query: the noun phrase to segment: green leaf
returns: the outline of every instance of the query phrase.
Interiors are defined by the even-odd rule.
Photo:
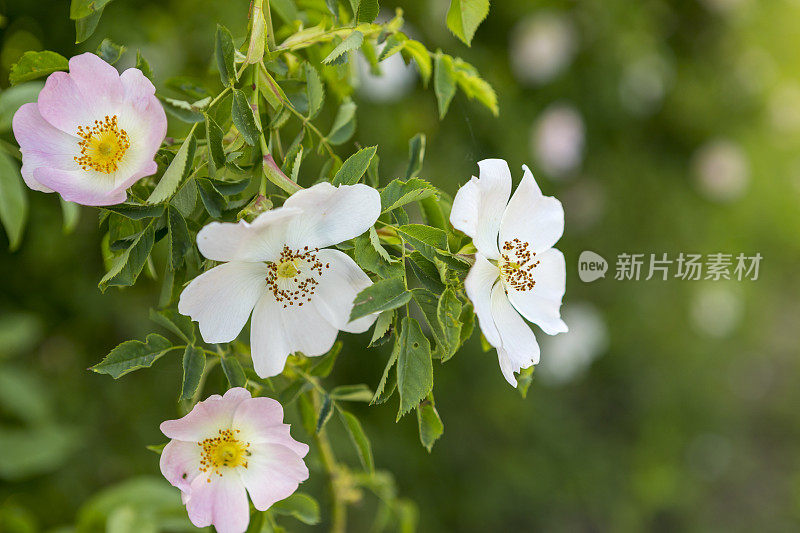
[[[68,60],[60,54],[46,50],[44,51],[26,51],[17,62],[12,65],[9,74],[9,81],[11,85],[15,85],[45,76],[57,71],[63,71],[68,70],[69,66]]]
[[[388,254],[384,248],[378,242],[379,251],[375,246],[370,231],[370,235],[364,234],[354,239],[354,255],[356,263],[364,269],[374,273],[385,279],[399,277],[403,277],[403,265],[395,258],[385,259],[382,253]]]
[[[201,109],[186,101],[165,97],[161,98],[162,105],[167,113],[172,116],[183,122],[191,124],[202,122],[204,119]]]
[[[360,0],[355,14],[357,22],[364,23],[372,23],[377,17],[380,9],[378,0]]]
[[[300,167],[303,159],[304,151],[302,146],[300,143],[299,148],[296,154],[292,167],[290,179],[296,183],[298,180]],[[306,130],[301,130],[302,133]]]
[[[462,324],[460,317],[462,309],[462,305],[455,292],[452,288],[447,288],[439,300],[437,308],[437,316],[440,330],[442,334],[440,346],[442,346],[440,353],[442,362],[446,361],[454,355],[461,343],[460,339]]]
[[[389,183],[381,192],[382,213],[385,213],[412,202],[418,201],[433,196],[437,194],[437,189],[427,181],[417,178],[413,178],[406,181],[396,179]]]
[[[358,453],[362,465],[367,472],[374,473],[374,462],[371,444],[360,422],[357,417],[351,413],[342,409],[338,409],[341,418]]]
[[[210,180],[203,178],[197,178],[195,180],[201,200],[208,213],[215,218],[221,218],[223,212],[226,208],[226,201],[222,195],[213,185]]]
[[[453,64],[453,60],[451,56],[438,52],[435,57],[434,91],[436,96],[439,112],[439,118],[443,119],[448,110],[452,100],[455,95],[457,86],[456,77],[456,73]]]
[[[76,36],[75,44],[82,43],[92,36],[98,25],[103,12],[103,7],[89,16],[75,20]]]
[[[164,202],[170,198],[177,190],[191,166],[194,156],[196,148],[196,143],[193,132],[184,140],[173,159],[147,200],[147,204],[155,204]]]
[[[336,387],[332,390],[330,395],[333,400],[343,401],[364,402],[369,402],[373,396],[373,393],[366,384],[359,384],[357,385],[345,385]]]
[[[441,251],[448,252],[447,234],[442,230],[421,224],[408,224],[397,227],[397,232],[407,239],[415,248],[419,249],[420,243]]]
[[[329,394],[325,394],[323,398],[321,406],[318,414],[316,426],[316,432],[319,433],[324,427],[332,415],[332,411],[333,403]]]
[[[137,235],[129,247],[120,255],[115,259],[110,269],[99,283],[99,287],[103,293],[110,286],[130,286],[134,284],[146,262],[155,241],[155,225],[152,221]]]
[[[308,101],[308,118],[312,119],[316,117],[323,105],[325,94],[324,86],[318,73],[315,67],[309,63],[305,63],[304,68],[306,76],[306,94]]]
[[[432,70],[432,63],[430,54],[426,47],[420,42],[412,39],[408,39],[404,43],[403,47],[401,51],[405,57],[409,57],[414,60],[417,65],[418,69],[423,80],[424,85],[427,86],[431,76]]]
[[[489,0],[451,0],[450,6],[446,18],[447,26],[451,32],[467,45],[470,46],[475,33],[478,27],[488,14],[490,5]]]
[[[337,341],[328,353],[323,356],[308,372],[310,375],[324,378],[329,376],[332,370],[336,360],[342,348],[343,344],[341,341]]]
[[[430,344],[428,340],[424,335],[418,322],[413,318],[406,316],[402,320],[401,330],[398,340],[399,347],[397,365],[397,384],[400,397],[400,408],[397,416],[397,420],[416,407],[431,391],[433,387],[433,374]]]
[[[346,100],[339,108],[335,117],[333,125],[330,131],[326,137],[328,143],[334,145],[338,145],[343,143],[350,139],[354,133],[356,128],[356,118],[355,113],[357,108],[355,103],[350,100]]]
[[[163,444],[153,445],[147,445],[146,448],[147,449],[156,453],[159,455],[161,455],[164,449],[168,443],[161,443]]]
[[[381,62],[395,54],[403,49],[405,43],[408,39],[406,35],[400,32],[398,32],[389,36],[386,40],[382,51],[377,61]]]
[[[170,205],[174,206],[185,217],[190,217],[194,211],[197,203],[197,186],[194,180],[187,180],[170,201]]]
[[[375,323],[372,337],[368,346],[369,347],[377,346],[384,343],[388,338],[393,322],[395,311],[392,310],[381,312]]]
[[[26,223],[28,211],[28,202],[23,180],[16,162],[4,151],[0,149],[0,218],[8,237],[10,250],[16,250],[21,243],[23,233]]]
[[[441,294],[445,287],[441,279],[441,274],[435,263],[423,256],[418,250],[406,255],[407,262],[414,274],[423,286],[425,288],[437,294]]]
[[[444,431],[444,425],[435,407],[434,399],[431,393],[426,400],[422,402],[416,410],[419,430],[420,440],[424,447],[430,452],[436,440],[441,437]]]
[[[222,83],[227,87],[232,87],[236,80],[236,74],[234,62],[234,53],[235,49],[232,36],[229,30],[224,26],[218,24],[216,29],[215,48],[215,55]]]
[[[372,405],[385,403],[393,394],[397,387],[397,382],[396,373],[393,373],[392,370],[397,361],[400,348],[400,342],[395,342],[392,353],[384,369],[380,382],[370,403]]]
[[[194,325],[190,317],[181,314],[171,309],[166,309],[160,310],[150,309],[149,318],[157,324],[172,332],[189,345],[195,343]]]
[[[71,20],[77,20],[88,17],[103,9],[112,0],[72,0],[71,3],[69,16]]]
[[[231,387],[246,387],[247,379],[241,364],[237,358],[229,355],[220,356],[221,365],[228,382]]]
[[[320,512],[319,505],[313,497],[301,492],[296,492],[287,498],[274,504],[270,509],[271,512],[281,515],[289,515],[306,524],[311,525],[319,524],[320,518]]]
[[[260,132],[255,120],[253,110],[244,92],[238,89],[234,89],[232,102],[231,115],[234,124],[247,143],[252,146],[258,142]]]
[[[40,91],[44,86],[43,82],[37,81],[33,82],[23,83],[0,91],[0,133],[4,133],[11,130],[13,117],[18,109],[24,104],[36,102]]]
[[[421,171],[425,154],[426,136],[422,133],[417,133],[409,142],[409,159],[405,179],[408,180],[418,175]]]
[[[260,62],[264,57],[264,53],[266,45],[266,23],[263,11],[262,0],[256,0],[251,3],[251,22],[250,39],[245,59],[246,64],[254,64]],[[269,2],[267,5],[269,10]]]
[[[405,288],[403,279],[399,278],[393,278],[391,279],[381,280],[366,288],[357,295],[354,302],[354,306],[351,312],[350,319],[352,321],[370,314],[377,313],[403,306],[410,301],[412,294]]]
[[[360,150],[348,158],[343,164],[332,180],[332,184],[336,186],[341,185],[353,185],[359,182],[362,177],[366,172],[377,150],[377,146],[372,146]]]
[[[153,72],[148,62],[144,57],[138,49],[137,51],[135,68],[139,69],[143,74],[146,77],[152,81],[153,77]]]
[[[262,170],[267,178],[283,190],[291,194],[302,189],[300,186],[284,174],[275,162],[271,154],[267,154],[263,158]]]
[[[183,357],[183,378],[179,400],[188,400],[192,399],[198,387],[205,369],[206,356],[203,350],[192,345],[187,345]]]
[[[109,64],[113,65],[120,59],[126,48],[125,46],[119,45],[107,38],[100,43],[96,52],[97,55]]]
[[[149,334],[144,342],[133,340],[124,342],[116,347],[99,363],[90,368],[94,372],[111,375],[115,380],[128,373],[143,368],[149,367],[169,350],[173,347],[172,343],[160,335],[156,334]]]
[[[356,50],[363,44],[364,36],[360,31],[355,30],[341,41],[330,53],[327,57],[321,61],[325,64],[330,64],[336,62],[345,54],[348,52]]]
[[[144,205],[123,203],[113,206],[103,206],[102,209],[121,215],[132,220],[139,220],[147,218],[156,218],[161,216],[164,211],[164,205]]]
[[[499,113],[499,110],[496,93],[489,83],[482,79],[475,68],[471,65],[457,58],[454,62],[454,66],[456,73],[456,79],[459,86],[470,99],[476,99],[491,111],[497,117]]]
[[[185,220],[176,207],[168,206],[167,211],[168,243],[170,259],[168,264],[172,270],[177,270],[183,265],[186,254],[192,245],[187,225]]]
[[[209,171],[212,176],[215,175],[217,170],[225,167],[226,159],[223,144],[223,138],[224,134],[219,126],[211,117],[206,114],[205,119],[207,138]]]

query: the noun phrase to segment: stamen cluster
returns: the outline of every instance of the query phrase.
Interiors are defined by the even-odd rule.
[[[210,482],[210,476],[214,474],[221,476],[220,467],[248,467],[247,459],[251,454],[249,450],[250,444],[240,441],[236,436],[240,430],[220,429],[217,436],[209,438],[197,443],[202,449],[202,454],[200,464],[200,471],[209,475],[208,481]]]
[[[306,302],[310,302],[319,282],[317,278],[322,276],[323,269],[331,268],[329,263],[323,264],[317,257],[318,248],[309,249],[308,245],[301,250],[294,251],[285,245],[278,260],[267,264],[268,270],[266,278],[267,287],[273,294],[277,302],[282,303],[284,308],[294,305],[302,306]]]
[[[536,253],[530,250],[528,242],[522,241],[518,238],[515,238],[511,241],[506,241],[502,247],[501,252],[501,261],[499,261],[499,267],[501,272],[501,276],[505,283],[518,291],[527,291],[533,289],[536,283],[533,277],[533,271],[541,262],[535,259]]]
[[[93,125],[85,127],[78,126],[77,136],[81,138],[79,144],[81,155],[73,158],[84,171],[93,170],[109,174],[117,170],[122,159],[130,146],[130,141],[127,132],[118,126],[118,119],[116,115],[110,116],[106,115],[103,120],[95,120]]]

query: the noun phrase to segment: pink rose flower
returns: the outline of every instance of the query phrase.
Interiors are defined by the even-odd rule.
[[[13,130],[22,154],[23,163],[21,173],[26,184],[32,189],[44,192],[58,192],[66,200],[85,205],[112,205],[125,201],[127,188],[143,177],[155,174],[157,166],[153,159],[166,134],[167,122],[163,108],[155,95],[155,86],[137,69],[131,68],[119,75],[115,68],[92,53],[86,53],[69,59],[70,72],[55,72],[48,77],[36,103],[25,104],[13,115]]]
[[[254,397],[244,388],[234,388],[227,391],[224,396],[214,395],[199,403],[184,418],[162,422],[160,430],[172,440],[166,445],[161,455],[160,466],[162,473],[171,484],[180,489],[191,521],[197,527],[215,526],[219,533],[242,533],[248,528],[250,511],[247,495],[248,491],[256,509],[263,511],[294,493],[300,483],[308,478],[309,473],[303,459],[310,449],[307,445],[296,441],[290,436],[290,426],[283,423],[283,409],[277,400],[264,397]]]

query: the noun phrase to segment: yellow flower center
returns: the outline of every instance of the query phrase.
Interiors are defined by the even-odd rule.
[[[224,430],[220,429],[217,436],[205,439],[197,444],[202,448],[200,466],[200,471],[209,474],[208,482],[212,474],[222,475],[220,469],[225,468],[248,467],[248,459],[252,453],[248,450],[251,444],[240,440],[235,436],[240,430]]]
[[[93,125],[84,127],[79,125],[76,135],[80,138],[79,145],[81,155],[73,158],[83,170],[88,171],[92,170],[108,174],[115,172],[118,168],[121,161],[130,146],[130,141],[128,135],[124,129],[119,128],[117,115],[105,116],[103,120],[95,120]]]
[[[533,278],[533,271],[541,262],[535,259],[536,253],[529,250],[529,243],[516,238],[511,241],[505,242],[501,249],[500,259],[498,263],[501,279],[506,286],[510,286],[518,291],[527,291],[533,289],[535,282]]]
[[[285,245],[278,259],[278,261],[267,263],[268,269],[266,279],[267,288],[271,291],[278,302],[282,303],[284,308],[295,305],[301,306],[306,302],[310,302],[315,293],[324,269],[330,268],[330,264],[323,264],[317,257],[318,249],[310,249],[306,246],[301,250],[293,250]]]

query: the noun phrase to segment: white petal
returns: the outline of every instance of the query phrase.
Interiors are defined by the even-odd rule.
[[[501,369],[506,379],[512,386],[516,387],[517,383],[513,373],[539,362],[540,350],[533,332],[513,307],[504,292],[502,284],[498,283],[492,291],[491,302],[492,316],[500,336],[501,346],[498,351]]]
[[[283,207],[268,211],[262,214],[251,224],[244,221],[237,223],[227,223],[213,222],[207,225],[198,232],[197,241],[200,252],[207,258],[217,261],[272,261],[277,258],[285,243],[285,235],[288,221],[293,217],[302,214],[301,210]]]
[[[324,269],[312,301],[322,316],[326,318],[328,322],[339,330],[354,333],[361,333],[367,330],[377,319],[377,315],[369,315],[350,322],[349,317],[353,307],[353,303],[357,294],[372,284],[370,279],[348,255],[338,250],[330,249],[319,250],[317,255],[322,264],[330,264],[329,268]]]
[[[375,222],[380,214],[381,208],[380,196],[377,190],[364,184],[334,186],[326,182],[322,182],[307,189],[299,190],[288,199],[283,206],[303,209],[303,215],[292,222],[289,232],[289,245],[297,249],[306,246],[314,248],[324,248],[353,238],[367,231]]]
[[[186,502],[187,511],[191,522],[198,527],[206,527],[213,524],[218,533],[244,533],[249,523],[250,510],[245,487],[237,470],[226,469],[222,475],[199,476],[191,483],[190,496]]]
[[[187,315],[199,323],[199,327],[203,340],[208,343],[230,342],[236,338],[243,328],[258,299],[266,292],[266,280],[267,266],[263,263],[230,262],[217,266],[195,278],[183,291],[179,299],[178,309],[181,314]]]
[[[501,244],[516,238],[528,243],[531,251],[538,253],[550,248],[563,236],[564,226],[564,211],[561,202],[556,198],[543,196],[531,172],[527,166],[523,166],[524,174],[523,179],[513,195],[503,216],[500,228],[500,240]]]
[[[278,444],[264,443],[252,444],[249,450],[251,454],[246,468],[242,467],[238,469],[243,482],[249,492],[255,508],[261,511],[265,511],[275,503],[286,498],[295,492],[300,482],[308,478],[308,470],[302,458],[289,448]]]
[[[491,306],[491,291],[499,277],[499,269],[485,258],[481,253],[475,253],[475,264],[471,268],[465,281],[465,290],[473,305],[475,313],[478,317],[479,325],[484,336],[491,345],[497,348],[501,346],[500,337],[492,317]]]
[[[510,196],[512,179],[508,164],[502,159],[487,159],[478,163],[480,170],[480,178],[473,178],[459,189],[454,200],[450,218],[452,225],[471,237],[477,249],[488,258],[495,259],[499,258],[498,237],[501,220]]]
[[[565,291],[566,275],[566,269],[564,256],[559,250],[552,248],[536,255],[540,263],[533,271],[533,278],[535,282],[533,289],[525,291],[519,291],[506,284],[509,299],[512,304],[527,320],[536,324],[547,334],[552,335],[568,331],[567,326],[560,316],[560,309]]]
[[[322,355],[329,351],[335,342],[338,330],[328,322],[310,302],[306,302],[301,306],[296,304],[286,306],[276,301],[274,295],[267,291],[256,304],[251,323],[251,354],[255,370],[259,376],[265,378],[280,374],[283,370],[287,357],[294,352],[301,352],[308,357]]]

